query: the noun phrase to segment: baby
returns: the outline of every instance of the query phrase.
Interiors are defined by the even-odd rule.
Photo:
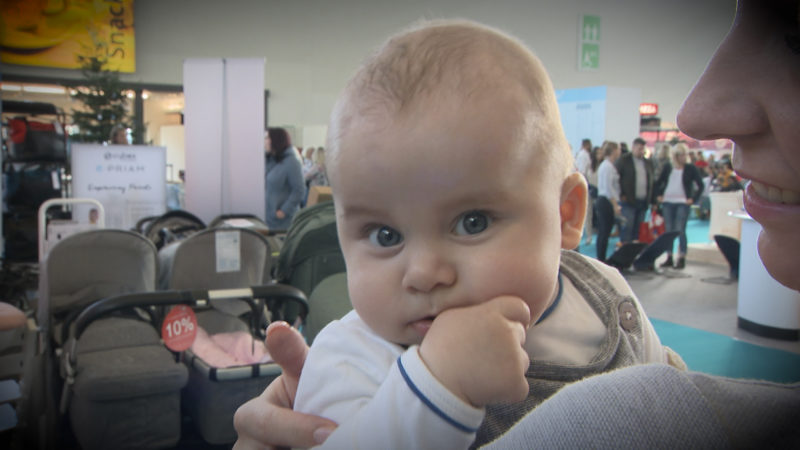
[[[356,72],[334,109],[329,129],[327,167],[334,198],[339,238],[346,261],[349,292],[354,311],[328,325],[317,336],[305,361],[294,409],[330,418],[340,425],[323,445],[332,448],[464,448],[494,440],[535,406],[569,382],[624,366],[648,362],[683,363],[661,344],[635,296],[616,270],[569,250],[580,244],[588,192],[582,175],[574,171],[551,83],[539,60],[519,42],[497,31],[469,21],[429,22],[391,38]]]

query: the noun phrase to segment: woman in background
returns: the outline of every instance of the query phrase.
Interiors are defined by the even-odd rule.
[[[661,203],[666,232],[679,231],[679,251],[677,261],[674,265],[676,269],[683,269],[685,265],[685,258],[687,251],[687,246],[686,226],[691,205],[698,203],[704,187],[700,171],[692,164],[687,164],[687,148],[685,144],[679,143],[673,149],[671,153],[672,162],[665,165],[659,177],[656,182],[654,190],[658,203]],[[668,258],[661,267],[673,266],[672,248],[667,253]]]
[[[292,146],[290,137],[284,128],[269,128],[265,135],[264,146],[266,153],[266,172],[265,176],[266,198],[266,224],[272,230],[287,230],[305,195],[305,185],[302,172],[302,165],[296,149]]]
[[[615,223],[615,217],[619,215],[621,211],[619,200],[620,193],[619,174],[614,164],[621,154],[620,147],[616,142],[606,141],[601,148],[604,159],[597,170],[598,196],[596,203],[596,210],[598,222],[597,249],[597,259],[605,263],[608,242],[611,231]]]
[[[109,134],[109,144],[116,145],[129,145],[130,143],[128,139],[127,127],[121,124],[116,124],[118,125],[113,126]]]
[[[312,164],[304,176],[306,182],[308,187],[317,186],[329,186],[325,164],[325,152],[323,147],[319,147],[313,151],[311,158]]]

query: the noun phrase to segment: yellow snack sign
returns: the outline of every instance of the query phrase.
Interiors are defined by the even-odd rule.
[[[98,44],[102,44],[103,54],[108,60],[107,69],[123,72],[135,72],[135,47],[133,13],[133,0],[0,0],[2,15],[0,22],[0,59],[3,63],[64,68],[79,68],[77,54],[90,55]]]

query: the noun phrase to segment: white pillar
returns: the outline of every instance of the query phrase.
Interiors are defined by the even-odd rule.
[[[187,59],[184,63],[184,72],[186,167],[185,201],[186,209],[207,223],[220,214],[247,213],[263,218],[265,213],[264,188],[264,153],[263,144],[264,122],[264,59],[236,58],[232,59]]]

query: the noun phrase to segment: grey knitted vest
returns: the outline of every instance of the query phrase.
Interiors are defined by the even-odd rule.
[[[472,448],[488,443],[500,436],[530,411],[565,385],[592,375],[644,362],[644,355],[642,344],[642,327],[638,320],[638,311],[631,297],[620,294],[596,268],[582,256],[572,251],[563,250],[561,254],[560,271],[577,289],[580,294],[595,311],[607,328],[606,336],[597,355],[586,366],[567,366],[536,361],[532,361],[526,374],[530,388],[528,396],[524,401],[511,404],[496,404],[487,406],[485,418],[478,432]]]

